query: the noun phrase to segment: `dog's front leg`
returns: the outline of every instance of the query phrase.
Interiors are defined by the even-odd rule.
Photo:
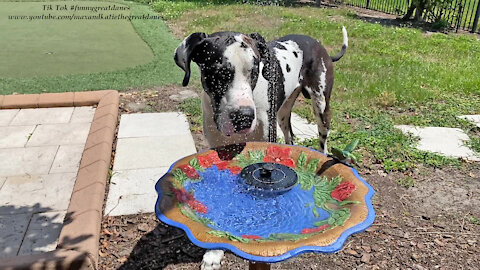
[[[325,99],[313,97],[313,109],[317,124],[319,136],[319,151],[328,154],[327,143],[327,139],[329,134],[330,126],[330,111],[327,104],[325,106]],[[324,108],[323,112],[320,110]]]
[[[204,255],[200,269],[203,270],[215,270],[220,269],[221,265],[221,261],[224,255],[224,251],[222,250],[208,250]]]

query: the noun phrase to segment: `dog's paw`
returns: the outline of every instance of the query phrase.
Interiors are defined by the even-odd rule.
[[[204,254],[202,262],[200,269],[203,270],[216,270],[220,269],[221,263],[221,261],[224,255],[224,251],[222,250],[209,250]]]

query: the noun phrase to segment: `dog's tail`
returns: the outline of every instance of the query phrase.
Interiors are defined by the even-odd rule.
[[[345,53],[348,47],[348,39],[347,32],[345,27],[342,28],[343,36],[343,43],[341,51],[336,55],[332,57],[331,56],[332,62],[335,62],[341,59]]]

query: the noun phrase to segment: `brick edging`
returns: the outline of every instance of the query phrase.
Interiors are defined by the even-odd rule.
[[[113,142],[117,123],[119,99],[118,91],[112,90],[102,90],[89,92],[52,93],[29,95],[12,95],[0,96],[0,109],[4,109],[85,106],[98,105],[91,124],[71,198],[64,223],[60,235],[57,249],[53,251],[36,255],[19,256],[7,259],[0,259],[0,269],[38,269],[72,269],[66,263],[58,263],[63,259],[67,260],[72,267],[71,261],[80,267],[75,269],[96,269],[98,260],[98,245],[103,209],[104,198]],[[37,266],[38,262],[43,264]]]

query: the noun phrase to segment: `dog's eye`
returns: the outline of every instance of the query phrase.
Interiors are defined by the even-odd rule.
[[[242,41],[240,47],[243,48],[247,48],[247,45],[243,42]]]

